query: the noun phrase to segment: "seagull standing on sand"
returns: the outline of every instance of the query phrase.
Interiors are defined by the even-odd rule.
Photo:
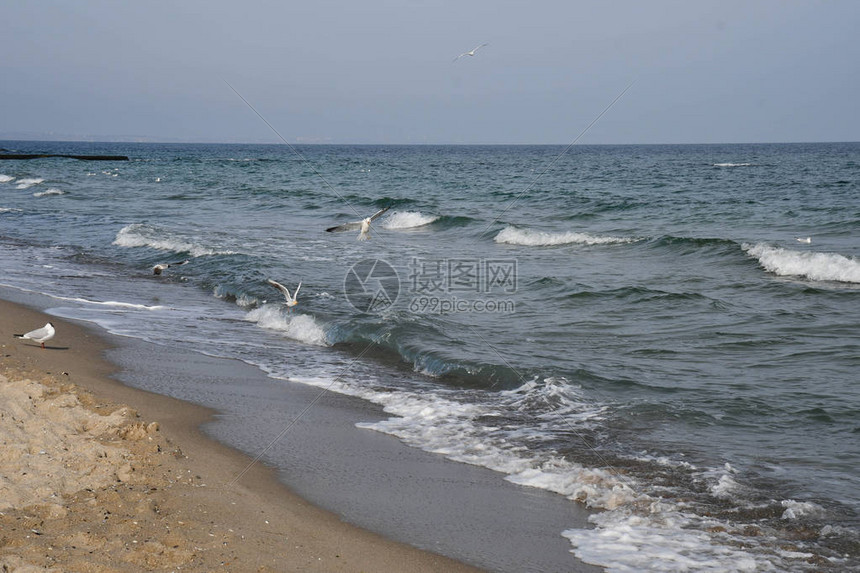
[[[796,238],[797,241],[801,243],[804,243],[809,244],[813,241],[811,241],[811,237],[807,237],[805,238]]]
[[[49,322],[43,327],[24,334],[14,334],[15,337],[33,341],[41,344],[41,348],[45,350],[45,342],[53,338],[55,334],[55,329],[51,322]]]
[[[286,305],[291,308],[297,304],[297,296],[302,283],[300,281],[293,294],[291,295],[290,291],[283,285],[271,279],[267,279],[267,283],[273,286],[282,292],[286,300]]]
[[[358,241],[364,241],[370,239],[369,232],[371,223],[391,208],[390,206],[382,209],[371,216],[356,222],[350,222],[345,224],[332,227],[326,229],[327,232],[340,232],[349,230],[360,229],[360,233],[358,237]]]
[[[467,52],[465,52],[456,57],[452,60],[452,63],[455,62],[461,58],[465,56],[475,56],[476,51],[481,48],[488,45],[488,43],[483,43],[478,46]]]
[[[171,263],[164,263],[158,264],[153,267],[153,274],[157,275],[161,275],[164,270],[173,266],[180,266],[188,263],[190,260],[184,260],[186,261]]]

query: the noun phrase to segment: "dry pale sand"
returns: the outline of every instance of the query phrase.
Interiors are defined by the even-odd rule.
[[[197,429],[213,412],[178,400],[126,387],[110,379],[112,367],[101,358],[106,344],[90,331],[21,306],[0,300],[0,571],[62,571],[87,572],[128,571],[477,571],[458,562],[394,542],[345,523],[335,515],[307,504],[278,482],[273,471],[255,463],[249,470],[250,457],[210,440]],[[11,335],[41,326],[50,319],[57,327],[57,336],[42,349],[36,343],[14,339]],[[233,480],[248,468],[238,483]]]

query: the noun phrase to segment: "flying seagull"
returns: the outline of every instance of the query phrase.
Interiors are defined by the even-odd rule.
[[[800,237],[796,238],[796,240],[801,243],[805,243],[808,244],[812,242],[811,239],[811,237],[801,238]]]
[[[158,264],[153,267],[153,274],[158,275],[162,275],[163,271],[170,267],[175,266],[179,266],[189,263],[189,259],[181,262],[167,263],[162,263]]]
[[[482,44],[476,47],[469,51],[463,53],[456,57],[452,60],[452,63],[465,56],[475,56],[476,51],[481,48],[488,45],[488,43],[482,43]]]
[[[357,240],[362,241],[370,239],[369,232],[371,223],[391,208],[390,206],[382,209],[371,216],[360,221],[352,222],[332,227],[326,229],[327,232],[339,232],[351,230],[360,229],[360,233]]]
[[[34,341],[41,344],[41,348],[45,348],[45,342],[53,338],[55,334],[55,329],[51,322],[49,322],[43,327],[24,334],[14,334],[15,337]]]
[[[267,279],[267,283],[271,285],[281,291],[286,299],[286,303],[288,307],[294,307],[297,303],[297,296],[302,283],[300,281],[293,294],[291,295],[288,289],[283,285],[271,279]]]

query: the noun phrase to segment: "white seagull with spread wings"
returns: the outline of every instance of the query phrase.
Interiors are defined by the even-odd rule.
[[[339,232],[351,230],[360,229],[360,233],[357,240],[362,241],[370,239],[369,232],[371,223],[391,208],[389,206],[380,210],[371,216],[367,217],[360,221],[346,223],[344,224],[332,227],[326,229],[327,232]]]
[[[14,334],[15,337],[34,341],[41,344],[41,348],[45,348],[45,342],[53,338],[55,334],[55,329],[51,322],[48,322],[44,327],[22,334]]]
[[[297,304],[297,296],[302,283],[300,281],[293,294],[291,295],[290,291],[283,285],[271,279],[267,279],[267,283],[273,286],[282,292],[286,300],[286,305],[291,308]]]
[[[481,48],[488,45],[488,43],[483,43],[469,51],[463,53],[456,57],[452,60],[452,63],[455,62],[461,58],[465,56],[475,56],[476,51]]]

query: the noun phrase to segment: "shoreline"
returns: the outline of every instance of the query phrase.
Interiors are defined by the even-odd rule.
[[[101,436],[83,436],[75,430],[67,438],[72,441],[89,440],[89,447],[104,450],[127,462],[107,475],[108,484],[58,494],[56,484],[49,484],[44,500],[0,510],[0,562],[14,569],[28,565],[55,570],[118,571],[148,569],[214,570],[218,568],[263,571],[300,570],[335,571],[479,571],[471,566],[393,541],[342,521],[337,515],[307,503],[278,480],[276,471],[259,463],[249,465],[252,458],[207,436],[199,427],[213,420],[215,410],[124,385],[112,378],[119,370],[102,357],[112,346],[105,337],[77,324],[49,316],[26,305],[0,299],[0,339],[2,384],[8,389],[11,381],[31,380],[45,388],[29,392],[32,403],[21,406],[38,412],[45,396],[48,406],[78,412],[83,408],[102,417],[120,418],[118,426]],[[14,331],[51,320],[59,331],[44,351],[37,344],[11,338]],[[5,486],[11,474],[25,474],[10,486],[31,490],[33,479],[10,459],[1,458]],[[52,458],[51,444],[35,452],[32,444],[24,444],[23,460]],[[42,474],[61,473],[68,460]],[[104,462],[86,468],[91,473]],[[68,482],[71,476],[60,476],[60,482]],[[122,410],[128,404],[134,411]]]

